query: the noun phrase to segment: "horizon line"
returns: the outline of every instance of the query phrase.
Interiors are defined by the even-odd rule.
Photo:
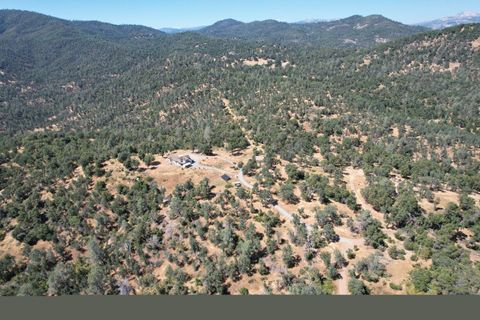
[[[122,23],[110,22],[97,19],[70,19],[36,11],[22,9],[0,8],[0,11],[15,11],[28,12],[42,15],[66,21],[77,22],[97,22],[120,26],[126,26],[130,25],[141,26],[159,30],[164,30],[168,29],[175,30],[187,30],[204,28],[226,20],[234,20],[246,24],[255,22],[272,21],[276,21],[281,23],[298,24],[308,24],[337,21],[346,19],[357,16],[363,17],[376,16],[381,16],[387,19],[407,25],[414,26],[420,26],[421,24],[446,18],[452,18],[464,14],[480,15],[479,12],[472,10],[463,10],[455,15],[439,17],[432,20],[425,20],[412,23],[406,23],[402,21],[394,19],[379,13],[374,13],[366,15],[359,14],[355,14],[340,18],[324,19],[326,18],[307,18],[295,21],[285,21],[281,19],[269,18],[265,18],[261,20],[242,21],[242,20],[229,17],[224,18],[213,22],[195,26],[170,26],[154,27],[149,25],[138,23]]]

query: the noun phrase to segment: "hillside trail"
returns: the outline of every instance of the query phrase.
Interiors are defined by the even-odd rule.
[[[340,273],[340,277],[342,277],[336,281],[336,295],[350,295],[350,293],[348,289],[348,285],[349,279],[348,274],[348,270],[347,268],[343,268]]]
[[[358,204],[365,210],[369,211],[375,219],[376,219],[381,223],[382,229],[387,235],[393,239],[395,239],[395,231],[388,228],[386,223],[384,214],[376,210],[372,205],[367,202],[362,193],[362,190],[368,186],[368,182],[362,169],[355,169],[352,167],[348,167],[345,171],[348,177],[346,181],[347,185],[347,189],[355,194],[356,199]]]
[[[353,269],[353,264],[354,260],[351,260],[348,265],[340,270],[339,275],[340,273],[340,278],[334,281],[336,289],[335,294],[338,295],[350,295],[348,287],[348,283],[350,279],[349,271]],[[360,247],[364,245],[364,242],[363,238],[354,238],[340,237],[339,243],[344,245],[353,250],[355,246]]]

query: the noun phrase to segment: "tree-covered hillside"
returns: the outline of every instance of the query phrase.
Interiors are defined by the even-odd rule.
[[[480,94],[480,26],[469,25],[413,35],[369,48],[316,48],[275,38],[269,43],[213,38],[195,33],[169,35],[141,26],[118,26],[94,22],[70,22],[33,13],[2,10],[0,18],[0,295],[139,294],[476,294],[480,293]],[[191,167],[176,165],[187,154],[194,163]],[[227,20],[225,28],[240,24]],[[363,23],[362,18],[354,17],[351,23]]]

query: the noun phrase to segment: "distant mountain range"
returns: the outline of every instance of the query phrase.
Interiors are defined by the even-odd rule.
[[[207,27],[187,28],[182,29],[166,28],[159,30],[137,25],[123,25],[117,26],[96,21],[68,21],[25,11],[0,10],[0,34],[3,40],[10,39],[23,34],[40,38],[44,36],[43,31],[47,32],[44,37],[63,34],[73,37],[93,36],[98,39],[113,40],[125,40],[133,38],[139,39],[165,37],[169,34],[175,34],[189,32],[213,38],[236,40],[258,41],[271,43],[290,44],[299,44],[317,47],[338,48],[363,48],[426,31],[427,28],[419,26],[411,26],[396,22],[379,15],[373,15],[365,17],[358,15],[343,19],[332,21],[289,23],[272,20],[258,21],[246,23],[231,19],[223,20]],[[9,27],[16,24],[16,28]]]
[[[333,21],[337,19],[307,19],[303,20],[294,22],[294,24],[306,24],[315,23],[324,22]]]
[[[465,11],[454,16],[441,18],[433,21],[425,22],[418,24],[418,25],[433,29],[441,29],[463,24],[480,23],[480,13]]]
[[[409,26],[386,18],[380,15],[361,16],[357,15],[347,18],[333,21],[287,23],[274,20],[257,21],[249,23],[245,23],[232,19],[222,20],[210,26],[195,31],[207,36],[217,38],[272,42],[286,44],[304,44],[318,47],[349,48],[368,47],[377,44],[429,30],[421,26]]]
[[[197,31],[201,29],[205,28],[205,26],[199,26],[201,27],[183,28],[168,28],[168,27],[158,29],[161,31],[169,34],[173,34],[185,32],[192,32]]]
[[[446,17],[413,25],[407,25],[391,20],[380,15],[361,16],[357,15],[342,19],[333,20],[317,19],[308,19],[290,23],[278,21],[273,19],[246,23],[232,19],[221,20],[209,26],[203,26],[188,28],[161,28],[160,31],[170,34],[193,32],[216,38],[274,42],[286,44],[293,43],[300,43],[320,47],[367,47],[431,29],[442,29],[462,24],[480,23],[480,13],[465,11],[454,16]]]

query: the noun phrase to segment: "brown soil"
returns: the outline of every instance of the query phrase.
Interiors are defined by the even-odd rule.
[[[0,243],[0,257],[2,257],[8,254],[9,254],[18,260],[23,259],[22,248],[23,247],[22,243],[12,237],[11,233],[7,233],[4,238]]]
[[[257,61],[253,59],[248,60],[243,60],[243,65],[248,66],[257,66],[257,65],[261,66],[269,64],[271,62],[273,62],[273,60],[261,58],[260,57]]]
[[[439,192],[434,192],[434,197],[438,204],[436,208],[443,209],[447,207],[449,203],[454,203],[458,205],[459,203],[459,194],[455,192],[447,191],[443,191]]]
[[[480,47],[480,38],[478,38],[478,39],[472,42],[472,47],[475,49],[479,49]]]

